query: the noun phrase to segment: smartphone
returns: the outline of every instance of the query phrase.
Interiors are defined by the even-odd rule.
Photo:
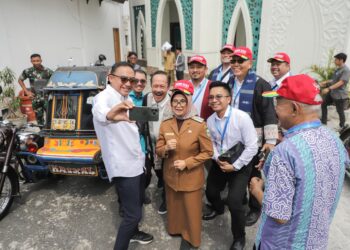
[[[154,107],[135,107],[129,110],[129,119],[133,121],[141,121],[145,122],[150,121],[158,121],[159,119],[159,109]]]

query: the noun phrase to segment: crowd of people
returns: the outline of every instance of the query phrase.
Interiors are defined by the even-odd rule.
[[[158,213],[167,215],[167,231],[171,236],[180,235],[182,239],[180,249],[195,249],[201,246],[202,220],[209,221],[223,214],[227,205],[230,213],[232,237],[230,250],[244,249],[246,243],[245,228],[254,224],[260,219],[260,225],[256,236],[255,249],[326,249],[330,224],[334,215],[343,185],[345,167],[350,165],[349,157],[337,135],[321,123],[327,123],[327,106],[331,99],[335,102],[340,118],[340,128],[346,125],[342,105],[350,75],[345,62],[347,56],[343,53],[335,55],[335,63],[338,68],[331,80],[317,85],[315,80],[305,74],[291,75],[291,58],[286,53],[278,52],[266,61],[270,64],[272,80],[267,82],[253,70],[253,53],[248,47],[237,47],[227,44],[220,50],[221,64],[208,75],[207,59],[199,54],[185,60],[180,48],[175,53],[168,51],[164,53],[165,69],[154,72],[150,80],[151,93],[143,93],[147,83],[147,75],[137,63],[137,54],[130,51],[127,62],[114,63],[108,76],[108,83],[105,89],[95,96],[92,109],[94,126],[101,146],[102,156],[109,179],[115,185],[120,205],[120,214],[123,218],[118,230],[114,249],[126,250],[131,242],[146,244],[152,242],[153,235],[139,230],[143,205],[151,202],[145,193],[154,170],[158,180],[157,186],[163,189],[162,200]],[[157,107],[159,111],[159,120],[150,122],[134,122],[129,119],[129,110],[136,106]],[[26,89],[22,81],[47,71],[37,60],[38,56],[32,57],[33,68],[24,71],[19,81],[27,95],[33,95],[32,91]],[[187,60],[189,80],[184,80],[184,66]],[[205,210],[201,211],[203,194],[206,198]],[[227,186],[228,192],[227,197],[222,197],[221,193]]]

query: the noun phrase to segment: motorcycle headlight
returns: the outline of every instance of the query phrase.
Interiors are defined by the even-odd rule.
[[[28,151],[34,153],[38,150],[38,146],[36,142],[34,142],[34,135],[30,133],[18,133],[19,142],[20,146],[20,150],[23,151]]]

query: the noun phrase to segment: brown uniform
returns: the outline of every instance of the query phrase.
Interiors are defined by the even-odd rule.
[[[204,171],[204,162],[212,157],[213,153],[213,148],[211,140],[209,136],[206,124],[202,118],[195,116],[184,121],[179,132],[176,118],[174,117],[162,122],[156,148],[157,154],[164,159],[164,177],[167,201],[168,233],[172,235],[181,234],[183,238],[189,242],[195,247],[199,247],[201,240],[202,195],[202,188],[205,182]],[[166,152],[165,149],[166,142],[171,139],[177,139],[177,144],[176,149]],[[186,164],[186,168],[182,171],[174,169],[174,160],[185,160]]]

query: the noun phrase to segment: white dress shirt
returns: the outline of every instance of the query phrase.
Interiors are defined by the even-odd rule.
[[[273,91],[274,91],[278,90],[283,80],[288,77],[292,75],[290,74],[292,73],[288,72],[280,78],[278,80],[274,79],[271,82],[270,80],[270,85]]]
[[[244,80],[241,82],[239,81],[237,77],[235,77],[235,83],[232,89],[232,100],[231,104],[233,108],[239,109],[240,90],[244,82]]]
[[[194,88],[194,93],[192,97],[192,102],[196,109],[199,114],[201,113],[201,109],[203,101],[205,91],[209,80],[206,78],[204,78],[198,86]]]
[[[124,97],[120,94],[108,84],[105,90],[104,90],[94,97],[92,112],[95,130],[101,147],[102,156],[108,176],[110,180],[114,177],[134,177],[143,173],[143,168],[145,161],[145,156],[141,149],[140,138],[137,125],[126,121],[114,122],[108,121],[106,117],[108,112],[116,105],[126,100],[132,101],[130,97]]]
[[[225,152],[231,148],[239,142],[241,142],[244,144],[245,148],[241,155],[233,164],[234,168],[238,170],[249,163],[252,159],[258,152],[257,135],[256,131],[254,127],[253,122],[249,115],[243,111],[228,106],[224,115],[223,118],[219,118],[217,114],[213,113],[208,119],[207,124],[213,143],[214,147],[214,152],[213,159],[217,160],[219,155]],[[221,136],[217,128],[218,126],[223,132],[226,121],[229,118],[225,135],[224,136],[223,145],[221,145]],[[232,109],[230,116],[230,109]]]

